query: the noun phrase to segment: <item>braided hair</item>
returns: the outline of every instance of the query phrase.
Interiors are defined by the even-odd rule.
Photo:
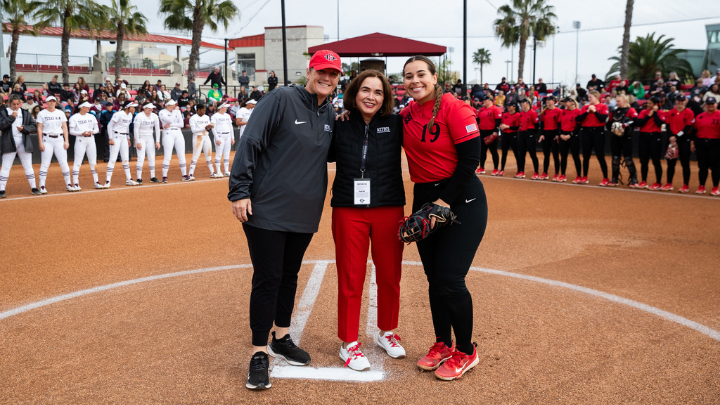
[[[432,128],[436,115],[440,108],[443,95],[443,90],[441,86],[436,83],[434,87],[435,103],[433,109],[432,116],[427,126],[428,128]],[[434,63],[427,57],[423,55],[416,55],[409,58],[405,63],[403,69],[403,73],[406,66],[410,63],[416,61],[421,61],[427,64],[429,72],[434,75],[436,74],[436,68]]]

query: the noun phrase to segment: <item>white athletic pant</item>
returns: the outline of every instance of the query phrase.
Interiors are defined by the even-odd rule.
[[[190,168],[189,175],[192,175],[201,152],[203,152],[211,175],[214,174],[212,163],[212,147],[209,135],[202,136],[198,136],[193,134],[193,155]]]
[[[43,142],[45,149],[42,153],[41,157],[40,178],[39,184],[41,188],[45,186],[47,174],[53,155],[56,157],[61,168],[66,185],[71,185],[70,170],[67,161],[67,151],[64,147],[64,137],[61,135],[55,138],[53,138],[47,135],[43,135]]]
[[[162,171],[163,173],[163,177],[167,177],[168,172],[172,156],[173,148],[174,146],[178,158],[182,176],[186,175],[185,141],[182,132],[177,129],[165,129],[163,135],[163,141],[164,155]]]
[[[87,155],[92,174],[95,183],[98,183],[98,176],[96,171],[97,159],[97,151],[94,136],[85,137],[83,136],[77,136],[75,141],[74,152],[73,177],[73,184],[77,185],[79,181],[79,173],[85,154]]]
[[[142,148],[137,150],[137,179],[142,179],[142,173],[145,157],[147,155],[151,178],[155,178],[155,141],[152,135],[144,135],[146,136],[141,136],[136,140],[136,144],[140,144]]]
[[[215,139],[215,165],[218,173],[223,173],[221,170],[221,158],[223,159],[224,167],[224,172],[229,172],[229,159],[231,147],[231,141],[233,137],[232,132],[227,134],[219,134]],[[221,143],[218,146],[218,140]]]
[[[110,153],[106,176],[106,182],[110,184],[115,164],[119,153],[121,157],[123,168],[126,176],[126,180],[132,180],[129,162],[129,153],[128,136],[122,134],[114,133],[110,135],[109,139],[113,140],[114,144],[109,146],[110,148]]]
[[[16,145],[17,152],[10,152],[2,154],[2,168],[0,171],[0,191],[4,191],[9,177],[9,174],[14,162],[15,156],[18,155],[24,169],[27,178],[30,184],[31,188],[36,188],[36,184],[34,172],[32,165],[32,153],[26,152],[24,147],[23,136],[13,137]]]

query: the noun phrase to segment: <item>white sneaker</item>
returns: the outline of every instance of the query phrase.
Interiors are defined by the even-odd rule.
[[[195,179],[193,175],[194,174],[192,174],[188,175],[189,182],[190,181],[194,181]]]
[[[214,178],[223,178],[223,174],[218,172],[219,173],[214,173],[209,177]]]
[[[135,181],[131,179],[126,181],[126,186],[137,186],[140,184]]]
[[[74,187],[74,191],[79,192],[77,191],[81,191],[81,186],[80,188],[79,184],[75,183]]]
[[[67,184],[66,189],[66,191],[71,192],[72,192],[76,191],[74,187],[71,184]]]
[[[41,194],[47,194],[47,190],[46,190],[45,186],[41,186],[39,191],[40,191]]]
[[[98,182],[96,182],[94,188],[97,189],[104,189],[105,187],[101,184]]]
[[[406,354],[405,349],[397,342],[402,339],[400,337],[392,332],[387,332],[383,335],[379,334],[375,336],[376,344],[377,344],[386,351],[389,356],[393,358],[400,359],[405,358]]]
[[[350,368],[356,371],[365,371],[370,369],[370,365],[369,361],[365,356],[360,349],[361,343],[356,341],[348,344],[346,349],[341,345],[339,355],[342,360],[345,361],[345,366]]]
[[[231,174],[229,171],[224,173],[225,177],[230,177],[231,175]]]
[[[108,181],[107,180],[103,187],[105,189],[109,189],[111,187],[111,183]]]

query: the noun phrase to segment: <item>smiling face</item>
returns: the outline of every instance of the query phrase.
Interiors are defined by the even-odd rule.
[[[380,79],[376,77],[367,77],[362,83],[356,97],[355,101],[358,109],[364,117],[372,117],[383,106],[384,96],[383,85]]]
[[[341,73],[334,69],[328,69],[316,70],[308,67],[307,74],[307,82],[306,87],[307,91],[313,94],[316,94],[319,102],[324,101],[327,97],[331,95],[337,86]]]
[[[483,100],[483,106],[486,108],[490,108],[493,104],[493,100],[487,98]]]
[[[434,98],[435,86],[437,83],[437,73],[433,73],[434,68],[424,61],[416,60],[405,65],[404,70],[404,84],[405,88],[413,99],[417,100],[421,104],[433,98]]]

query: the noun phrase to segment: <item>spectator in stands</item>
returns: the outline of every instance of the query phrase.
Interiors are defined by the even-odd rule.
[[[145,80],[143,84],[138,88],[137,93],[139,95],[141,95],[146,98],[150,96],[153,89],[154,89],[152,85],[150,84],[149,80]]]
[[[158,95],[161,99],[164,103],[165,102],[171,99],[171,95],[170,92],[167,91],[165,85],[161,85],[161,87],[159,91],[158,90]]]
[[[81,90],[80,85],[79,83],[75,83],[73,86],[73,90],[72,91],[74,99],[74,104],[78,105],[78,101],[80,98],[80,94]]]
[[[114,92],[117,93],[121,88],[125,88],[129,83],[125,80],[120,77],[118,77],[114,86],[112,87]],[[111,87],[108,87],[108,91],[109,89]],[[109,80],[110,79],[106,80],[109,81]]]
[[[51,93],[49,91],[49,89],[47,83],[43,83],[42,85],[42,89],[41,94],[46,97],[51,95]]]
[[[453,90],[455,94],[460,94],[461,96],[465,96],[465,87],[462,82],[462,80],[458,79],[456,83],[453,87]]]
[[[124,94],[126,99],[129,98],[129,94],[127,89],[127,85],[125,83],[121,83],[119,88],[116,92],[116,96],[118,97],[122,94]]]
[[[518,92],[521,88],[527,91],[528,87],[526,83],[524,82],[523,78],[518,78],[518,80],[514,87],[515,87]]]
[[[611,91],[620,85],[621,81],[621,78],[619,74],[617,76],[616,74],[612,80],[611,80],[607,86],[607,91]]]
[[[242,70],[242,74],[238,77],[238,81],[241,87],[241,89],[245,89],[246,90],[246,92],[249,87],[249,83],[250,79],[247,75],[246,70]],[[273,73],[274,76],[274,70],[272,73]],[[277,78],[276,81],[277,83]]]
[[[191,100],[194,100],[196,96],[196,86],[194,77],[188,77],[188,93]]]
[[[542,78],[538,78],[538,83],[534,86],[540,98],[544,98],[547,94],[547,87]]]
[[[219,90],[219,85],[217,84],[213,84],[211,89],[208,93],[208,100],[212,100],[216,102],[220,101],[220,100],[222,96]]]
[[[93,96],[93,98],[98,100],[102,100],[102,96],[109,97],[110,97],[110,95],[107,90],[105,86],[101,84],[98,89],[94,91]]]
[[[576,91],[576,99],[579,105],[583,105],[581,104],[588,100],[588,90],[583,89],[580,84],[581,83],[577,83],[576,86],[575,93]],[[593,77],[595,76],[594,74]]]
[[[262,96],[262,94],[258,90],[256,86],[253,86],[253,91],[250,93],[249,98],[255,100],[256,102],[259,101]]]
[[[68,102],[72,100],[74,100],[74,96],[69,84],[70,83],[63,83],[63,88],[60,92],[60,101],[63,102]]]
[[[501,90],[506,94],[508,94],[510,89],[510,85],[507,82],[505,77],[502,77],[501,82],[496,87],[496,91],[500,91]]]
[[[716,83],[711,85],[709,89],[705,94],[702,99],[703,103],[705,103],[708,98],[712,97],[716,100],[720,100],[720,85]]]
[[[153,87],[153,89],[157,92],[159,92],[161,90],[162,84],[162,80],[157,80],[156,84]]]
[[[517,104],[519,100],[518,93],[516,93],[515,88],[514,86],[509,86],[509,91],[506,96],[505,99],[504,105],[507,107],[508,104]]]
[[[11,87],[12,82],[11,84],[10,80],[9,82],[10,76],[6,74],[4,75],[3,76],[2,87],[0,88],[0,92],[4,94],[7,94],[11,92],[12,85]]]
[[[41,91],[37,89],[33,92],[33,98],[37,103],[42,104],[43,102],[43,95]]]
[[[483,90],[483,88],[478,84],[474,84],[471,90],[471,96],[474,98],[478,98],[478,100],[481,95],[484,95]]]
[[[270,92],[276,88],[278,83],[278,79],[276,76],[274,71],[270,71],[270,76],[268,79],[268,92]]]
[[[660,92],[661,93],[666,93],[669,91],[669,87],[667,87],[664,81],[661,77],[659,78],[658,79],[656,75],[657,80],[652,84],[651,84],[649,89],[650,97],[658,96]]]
[[[446,82],[444,86],[444,93],[452,93],[453,91],[449,82]]]
[[[645,99],[645,91],[644,86],[638,81],[634,81],[629,88],[629,92],[633,95],[638,99]]]
[[[506,100],[505,92],[502,90],[498,90],[498,95],[495,97],[494,102],[495,106],[502,108],[504,108],[505,104],[505,98]]]
[[[682,81],[678,77],[676,72],[672,71],[667,81],[666,82],[668,86],[674,86],[678,88],[682,85]],[[673,103],[673,107],[674,109],[674,105]]]
[[[241,87],[239,92],[238,94],[238,98],[242,101],[246,101],[249,97],[249,95],[247,90],[245,87]]]
[[[173,100],[178,101],[178,100],[183,93],[183,90],[180,88],[181,84],[180,82],[176,82],[175,87],[171,90],[170,95],[170,96]]]
[[[34,120],[37,120],[37,116],[38,114],[42,109],[41,105],[37,104],[32,108],[32,109],[30,112]]]
[[[89,112],[93,114],[95,117],[99,117],[99,113],[100,115],[104,109],[105,105],[105,102],[100,99],[100,97],[94,97],[94,103],[92,107],[90,108]]]
[[[187,90],[183,90],[177,101],[179,107],[182,108],[187,106],[190,100],[190,98]]]
[[[23,75],[19,75],[17,79],[15,83],[15,84],[19,84],[21,89],[23,92],[27,92],[27,87],[25,84]]]
[[[25,93],[22,89],[22,88],[21,84],[17,83],[15,83],[11,92],[11,95],[16,95],[20,97],[23,102],[27,101],[26,100]]]
[[[113,103],[114,110],[116,111],[120,111],[125,103],[127,97],[125,93],[120,93],[115,99]]]
[[[56,96],[56,97],[60,95],[62,90],[62,86],[58,82],[58,75],[54,75],[54,76],[48,84],[47,82],[48,90],[50,94],[51,95]]]
[[[210,81],[213,88],[217,83],[217,88],[222,96],[222,86],[226,84],[224,78],[223,78],[219,68],[215,67],[212,73],[208,76],[206,80],[203,84],[205,85]]]
[[[25,101],[22,105],[22,109],[29,111],[32,110],[33,107],[38,105],[37,101],[35,100],[33,96],[28,96]]]
[[[594,90],[598,91],[599,92],[603,92],[605,85],[603,81],[597,78],[595,74],[592,74],[591,79],[587,84],[587,90],[588,92]]]
[[[717,68],[716,70],[716,74],[714,78],[712,79],[714,79],[713,83],[718,83],[720,80],[720,68]]]
[[[86,90],[88,93],[90,90],[90,89],[87,83],[83,77],[78,77],[78,81],[76,82],[80,85],[80,89],[82,90]]]
[[[708,88],[713,82],[714,84],[714,79],[715,78],[711,77],[711,74],[709,70],[703,70],[701,74],[701,78],[702,86]]]
[[[628,89],[627,82],[626,80],[621,80],[619,85],[616,88],[615,86],[615,90],[617,90],[617,94],[619,95],[628,93]]]

